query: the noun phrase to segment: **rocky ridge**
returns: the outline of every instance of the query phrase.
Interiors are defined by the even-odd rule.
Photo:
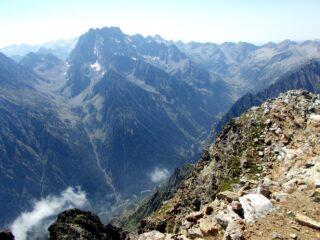
[[[320,163],[320,96],[309,93],[305,91],[297,90],[282,94],[276,99],[270,99],[259,107],[253,107],[238,118],[229,122],[215,141],[203,155],[201,160],[193,166],[193,170],[187,174],[172,197],[161,203],[159,208],[141,223],[138,231],[140,235],[132,238],[145,239],[315,239],[320,237],[319,227]]]
[[[216,125],[213,130],[211,134],[212,140],[215,134],[220,132],[224,125],[232,118],[240,116],[240,115],[251,107],[260,105],[268,99],[278,97],[282,93],[291,90],[297,90],[301,89],[306,90],[313,93],[320,93],[320,61],[312,59],[297,68],[280,77],[277,81],[266,88],[256,93],[248,93],[243,96],[237,100],[229,110],[220,120]]]
[[[99,218],[94,213],[82,211],[78,209],[70,209],[65,211],[58,215],[57,219],[49,228],[49,239],[54,240],[72,239],[93,240],[106,240],[110,239],[115,240],[122,240],[126,239],[126,234],[120,229],[109,224],[107,225],[102,224]]]

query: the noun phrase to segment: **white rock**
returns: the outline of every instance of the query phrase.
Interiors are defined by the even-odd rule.
[[[309,118],[311,120],[316,121],[320,121],[320,115],[316,114],[311,114]]]
[[[202,238],[203,236],[203,235],[200,229],[198,228],[193,228],[195,229],[191,228],[193,229],[188,229],[187,234],[188,232],[188,237],[192,239],[198,238]]]
[[[244,211],[244,217],[247,222],[252,223],[257,219],[262,217],[273,210],[273,206],[270,200],[261,194],[248,194],[244,196],[239,198],[239,200],[241,204]]]
[[[241,218],[232,210],[231,206],[228,206],[228,208],[222,211],[219,211],[215,216],[218,223],[222,228],[226,229],[229,223],[236,220],[241,220]]]
[[[272,198],[279,202],[283,202],[286,201],[289,195],[288,193],[280,192],[275,192],[273,193],[272,194]]]
[[[276,134],[279,135],[280,135],[280,134],[282,131],[280,127],[278,127],[275,131]]]
[[[243,229],[244,229],[244,225],[243,221],[239,220],[235,220],[237,221],[231,221],[227,228],[224,235],[223,240],[243,240],[245,239]]]
[[[147,232],[140,235],[139,236],[138,240],[164,240],[165,238],[165,234],[162,233],[158,231],[154,230],[153,231]]]

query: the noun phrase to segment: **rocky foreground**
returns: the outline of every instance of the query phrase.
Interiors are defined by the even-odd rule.
[[[264,103],[259,107],[252,108],[240,117],[233,120],[228,124],[193,169],[180,184],[174,196],[161,204],[161,207],[141,223],[138,234],[131,236],[140,240],[153,239],[224,239],[229,240],[252,239],[320,239],[320,96],[303,91],[289,91],[276,99],[272,99]]]
[[[235,240],[250,239],[255,240],[270,239],[277,240],[320,239],[320,95],[315,95],[305,91],[290,91],[275,99],[268,100],[259,107],[253,107],[241,116],[229,122],[215,141],[202,156],[200,161],[183,173],[181,179],[165,190],[174,193],[157,207],[155,211],[141,222],[138,230],[129,234],[114,226],[102,224],[97,216],[89,212],[84,212],[77,209],[70,209],[60,214],[57,219],[49,228],[49,240],[68,239],[101,239],[122,240],[127,239],[150,240],[164,240],[213,239]],[[6,232],[1,234],[12,239],[10,233]],[[152,197],[148,204],[153,204],[152,199],[157,199]]]

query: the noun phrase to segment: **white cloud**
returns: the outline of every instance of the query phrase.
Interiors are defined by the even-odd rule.
[[[16,240],[26,240],[29,231],[40,232],[39,228],[45,228],[42,230],[46,231],[49,223],[48,219],[56,215],[65,209],[75,207],[82,207],[88,204],[86,193],[82,191],[79,187],[77,188],[68,187],[67,189],[62,192],[59,196],[54,196],[50,195],[45,198],[38,201],[34,203],[33,210],[29,212],[24,212],[17,217],[11,225],[11,229],[14,235]]]
[[[165,168],[154,167],[156,168],[149,174],[148,174],[151,179],[151,181],[157,183],[155,182],[160,182],[167,179],[169,176],[169,171]]]

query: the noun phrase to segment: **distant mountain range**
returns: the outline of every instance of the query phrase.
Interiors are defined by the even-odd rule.
[[[139,35],[126,35],[118,28],[91,29],[78,38],[70,42],[53,43],[41,46],[47,49],[34,48],[30,54],[22,45],[0,50],[8,55],[21,54],[22,57],[18,64],[1,53],[0,60],[0,114],[1,129],[0,140],[1,149],[0,168],[2,180],[0,186],[4,190],[0,195],[0,211],[5,212],[0,219],[0,226],[12,219],[24,208],[30,206],[30,200],[58,193],[69,186],[81,186],[87,193],[93,207],[104,206],[109,209],[114,205],[125,203],[129,200],[140,196],[140,192],[148,191],[159,183],[168,178],[175,168],[198,159],[211,130],[239,97],[250,91],[257,92],[287,76],[286,87],[273,87],[280,91],[300,87],[293,76],[285,75],[297,68],[305,72],[303,86],[315,75],[311,68],[303,68],[303,64],[320,56],[320,42],[310,41],[299,43],[287,41],[277,44],[271,43],[261,46],[257,46],[247,43],[227,43],[223,44],[174,42],[164,40],[160,36],[146,37]]]
[[[236,101],[226,114],[222,118],[217,124],[212,134],[212,137],[219,133],[225,124],[232,119],[239,116],[253,106],[259,106],[265,101],[269,99],[278,97],[280,94],[290,90],[303,89],[315,93],[320,93],[320,62],[316,60],[312,59],[296,69],[289,72],[284,76],[268,87],[254,94],[252,93],[248,93]]]
[[[294,69],[303,64],[309,59],[314,58],[319,58],[320,54],[320,45],[319,41],[306,41],[298,43],[290,40],[286,40],[277,44],[272,42],[259,46],[252,44],[243,42],[235,43],[229,42],[221,44],[207,43],[199,43],[193,42],[186,44],[179,42],[177,44],[185,53],[189,55],[192,60],[200,64],[210,72],[218,75],[228,83],[233,89],[233,95],[237,98],[250,91],[256,92],[266,87],[280,78],[289,71]]]
[[[78,38],[74,38],[72,39],[62,40],[47,42],[47,43],[31,45],[27,44],[19,44],[11,45],[6,47],[0,48],[0,52],[1,52],[18,62],[22,59],[22,57],[31,52],[35,52],[41,54],[48,53],[52,53],[62,59],[66,59],[67,58],[69,54],[75,46],[77,42]]]

